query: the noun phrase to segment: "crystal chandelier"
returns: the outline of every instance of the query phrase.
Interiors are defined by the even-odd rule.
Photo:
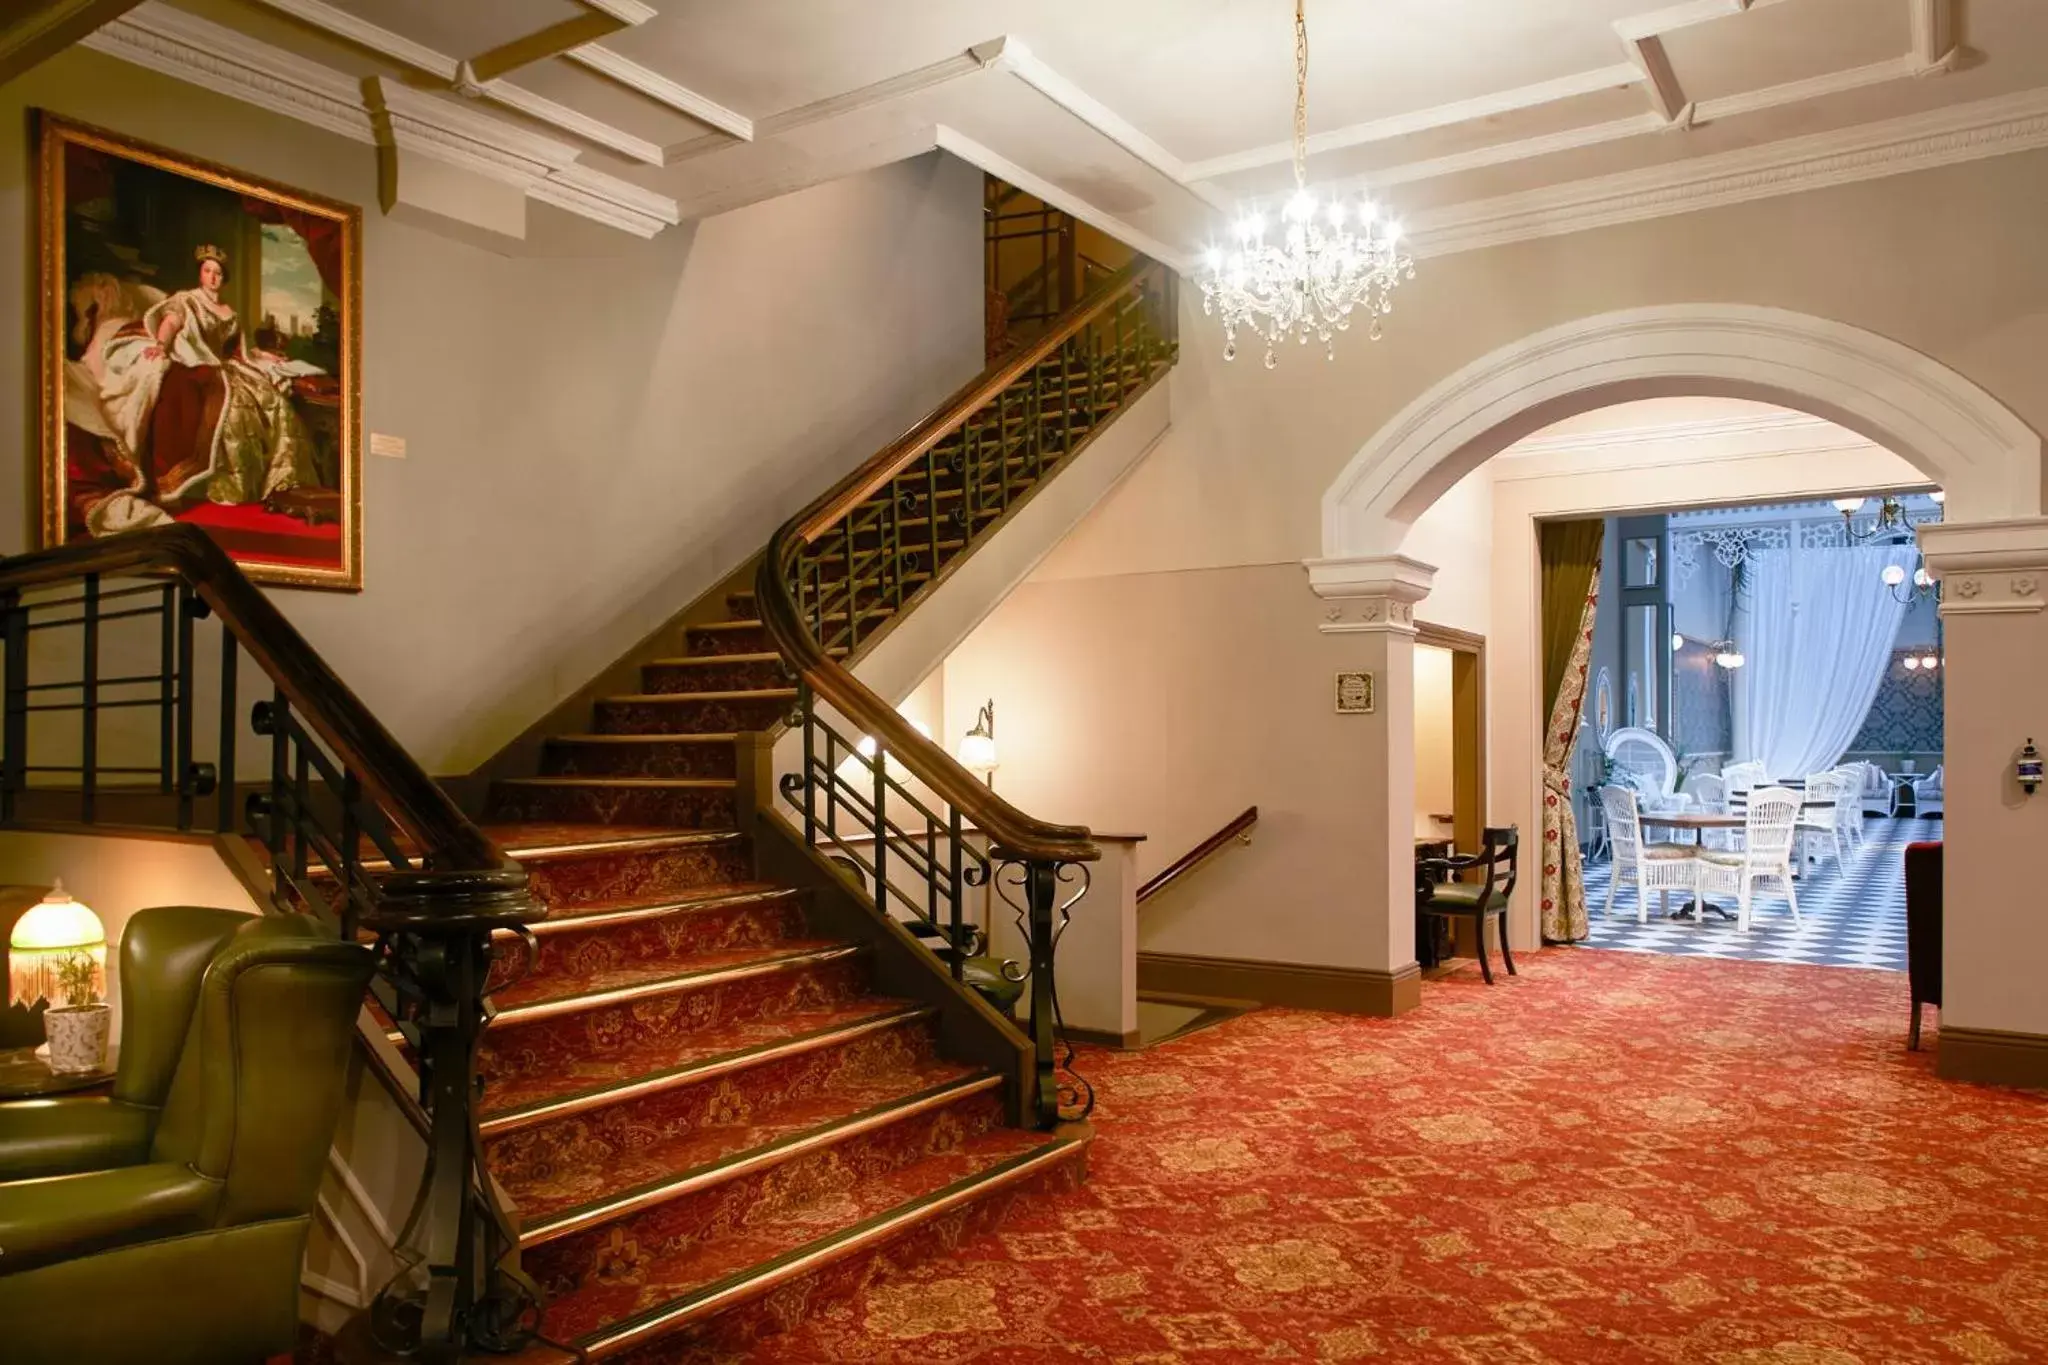
[[[1391,292],[1403,278],[1413,279],[1413,260],[1399,250],[1400,224],[1382,217],[1369,197],[1354,205],[1335,198],[1321,206],[1306,185],[1306,90],[1308,50],[1303,0],[1295,0],[1296,98],[1293,133],[1293,161],[1296,189],[1281,211],[1276,241],[1268,242],[1266,217],[1254,208],[1241,212],[1234,226],[1232,247],[1210,249],[1206,256],[1207,278],[1202,281],[1204,315],[1220,313],[1225,333],[1224,359],[1234,359],[1238,328],[1247,328],[1265,340],[1265,367],[1276,365],[1275,347],[1291,336],[1305,346],[1312,333],[1334,360],[1334,334],[1350,329],[1352,311],[1362,307],[1371,321],[1370,336],[1379,339],[1382,319],[1391,311]]]

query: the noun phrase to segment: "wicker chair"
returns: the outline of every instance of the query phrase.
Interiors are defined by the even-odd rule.
[[[1795,923],[1801,922],[1791,871],[1791,857],[1801,806],[1801,797],[1785,788],[1771,787],[1752,790],[1745,813],[1744,848],[1726,852],[1704,851],[1698,859],[1697,877],[1700,894],[1734,895],[1738,902],[1737,928],[1745,932],[1751,927],[1751,911],[1757,882],[1776,881],[1782,886]]]
[[[1637,923],[1647,923],[1648,892],[1659,892],[1661,913],[1669,914],[1669,891],[1676,889],[1691,893],[1696,889],[1695,861],[1692,848],[1673,844],[1647,844],[1642,835],[1636,793],[1626,786],[1611,785],[1602,789],[1601,796],[1613,858],[1607,896],[1602,909],[1603,918],[1612,913],[1623,880],[1632,881],[1637,891]]]

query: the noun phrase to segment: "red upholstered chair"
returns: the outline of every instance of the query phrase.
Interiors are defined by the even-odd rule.
[[[1908,965],[1912,1013],[1909,1035],[1909,1049],[1919,1049],[1923,1005],[1930,1004],[1940,1008],[1942,996],[1942,842],[1932,841],[1908,844],[1904,854]]]

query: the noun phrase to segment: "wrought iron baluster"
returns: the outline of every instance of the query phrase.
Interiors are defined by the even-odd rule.
[[[294,837],[293,842],[293,869],[296,880],[303,884],[308,870],[309,852],[307,830],[313,823],[310,780],[309,741],[304,735],[298,735],[294,753],[292,812]]]
[[[356,936],[356,908],[355,893],[360,877],[360,831],[358,821],[358,804],[361,799],[360,781],[354,771],[344,768],[342,775],[340,833],[337,850],[341,864],[333,870],[341,888],[340,913],[340,936],[346,941],[353,941]]]
[[[921,458],[925,473],[925,505],[931,570],[935,579],[941,565],[940,524],[938,495],[938,446],[936,445]],[[959,439],[965,440],[964,430],[959,435]]]
[[[812,777],[812,782],[823,785],[826,795],[826,833],[828,838],[836,837],[839,831],[839,816],[838,737],[836,732],[829,727],[825,727],[826,748],[823,774]]]
[[[806,845],[814,846],[818,843],[815,795],[815,744],[816,728],[813,712],[813,695],[808,683],[800,682],[799,691],[800,722],[802,726],[804,811]]]
[[[948,806],[948,832],[950,859],[947,881],[947,893],[950,900],[950,924],[951,934],[956,950],[952,964],[952,974],[956,982],[964,980],[966,954],[962,933],[963,870],[962,817],[958,806]]]
[[[847,642],[850,649],[857,645],[859,625],[858,616],[858,587],[854,572],[855,555],[854,516],[850,514],[842,522],[844,549],[844,570],[846,577]]]
[[[193,761],[194,689],[194,622],[202,605],[188,584],[178,589],[176,609],[175,676],[176,710],[174,732],[175,757],[168,763],[176,772],[178,830],[188,831],[193,827],[195,789],[198,778]]]
[[[159,682],[158,693],[159,729],[159,789],[161,794],[170,794],[173,789],[175,727],[173,682],[176,669],[176,627],[175,614],[178,585],[166,583],[162,588],[160,599]]]
[[[871,771],[873,791],[873,812],[875,898],[877,908],[885,917],[889,914],[889,887],[887,879],[887,852],[889,825],[886,813],[887,794],[886,775],[887,751],[877,739],[871,761]]]
[[[235,797],[237,775],[238,683],[237,679],[239,644],[232,631],[223,628],[221,632],[222,646],[220,677],[218,785],[217,823],[220,834],[234,834],[237,828]]]
[[[95,822],[97,810],[97,771],[99,716],[100,576],[95,573],[86,575],[84,583],[81,623],[83,635],[83,654],[81,680],[81,821],[88,824]]]
[[[266,817],[266,844],[273,872],[273,895],[280,907],[291,905],[285,859],[286,805],[288,801],[289,761],[289,704],[280,688],[269,702],[257,702],[252,712],[252,728],[260,735],[267,735],[271,740],[270,785],[261,807]]]

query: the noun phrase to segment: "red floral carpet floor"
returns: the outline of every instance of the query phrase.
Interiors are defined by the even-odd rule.
[[[1543,1362],[1668,1362],[1674,1365],[1898,1365],[2048,1361],[2048,1101],[1935,1080],[1928,1056],[1904,1053],[1905,982],[1889,973],[1554,950],[1491,990],[1464,976],[1426,985],[1424,1007],[1397,1022],[1288,1011],[1263,1011],[1143,1053],[1086,1056],[1101,1095],[1088,1185],[1020,1209],[1000,1230],[935,1261],[882,1276],[791,1332],[757,1342],[744,1361],[1154,1365],[1273,1360],[1539,1365]]]

